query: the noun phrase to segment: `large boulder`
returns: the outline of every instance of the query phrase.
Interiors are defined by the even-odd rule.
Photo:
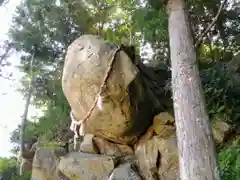
[[[136,141],[137,136],[145,132],[152,122],[153,116],[153,101],[148,97],[147,88],[144,87],[144,79],[138,68],[123,50],[117,51],[118,47],[107,43],[100,37],[92,35],[84,35],[75,40],[68,48],[65,59],[62,80],[63,91],[72,109],[74,117],[79,121],[83,120],[86,115],[93,106],[96,99],[98,97],[98,103],[94,108],[88,119],[81,125],[84,132],[82,133],[89,133],[120,144],[130,144]],[[103,91],[99,98],[98,96],[97,96],[110,65],[110,61],[115,58],[113,65]]]

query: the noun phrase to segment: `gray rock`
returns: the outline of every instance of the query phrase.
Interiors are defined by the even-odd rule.
[[[115,162],[113,158],[109,156],[94,154],[90,154],[77,152],[74,152],[70,153],[64,157],[62,157],[59,163],[59,168],[62,173],[70,179],[73,180],[104,180],[108,179],[108,177],[113,170],[115,166]]]
[[[142,180],[142,178],[141,178],[133,164],[129,163],[125,163],[120,165],[116,168],[114,170],[111,174],[108,180]]]
[[[38,148],[35,153],[32,166],[32,175],[31,180],[50,180],[48,179],[55,180],[59,180],[60,178],[58,172],[57,165],[58,167],[58,160],[56,154],[55,155],[54,149],[44,148]]]
[[[93,141],[94,135],[92,134],[86,134],[83,139],[83,141],[80,146],[80,151],[83,152],[87,153],[98,154],[99,151],[97,147],[94,143]]]

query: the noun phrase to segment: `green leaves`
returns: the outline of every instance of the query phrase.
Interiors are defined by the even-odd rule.
[[[4,172],[4,171],[8,170],[8,169],[16,166],[16,159],[14,158],[0,158],[0,172]]]
[[[164,9],[158,10],[159,11],[153,10],[149,10],[145,8],[139,8],[134,12],[133,17],[134,21],[136,22],[135,25],[138,31],[142,32],[145,38],[145,40],[150,41],[150,42],[158,40],[161,41],[166,41],[168,36],[167,25],[167,15]]]
[[[17,174],[18,169],[17,162],[17,158],[13,157],[7,158],[1,158],[0,156],[0,168],[1,178],[5,180],[29,180],[31,178],[31,174],[29,173],[25,173],[22,175],[21,176],[17,175],[18,173]]]
[[[221,63],[215,64],[213,67],[206,69],[201,70],[201,77],[204,91],[207,105],[209,114],[211,115],[220,114],[225,114],[230,117],[228,120],[228,122],[230,118],[231,123],[236,123],[240,122],[240,119],[235,116],[236,112],[235,111],[236,108],[240,107],[239,89],[240,79],[240,74],[234,71],[234,67],[232,65],[222,62]]]
[[[226,149],[221,151],[219,154],[219,158],[221,173],[221,179],[224,180],[231,180],[240,179],[240,146],[239,139],[232,144],[232,145]]]

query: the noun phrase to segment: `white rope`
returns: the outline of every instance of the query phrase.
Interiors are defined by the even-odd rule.
[[[77,126],[80,126],[79,130],[81,127],[81,121],[78,121],[74,116],[72,111],[71,110],[70,115],[71,121],[70,130],[74,132],[74,137],[77,138],[79,137],[77,131]]]
[[[70,113],[70,117],[73,124],[76,125],[81,125],[81,121],[78,121],[74,116],[72,110]]]

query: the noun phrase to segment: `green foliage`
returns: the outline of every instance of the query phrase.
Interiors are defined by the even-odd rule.
[[[12,177],[11,176],[11,180],[30,180],[31,178],[31,173],[25,173],[21,175],[16,175]]]
[[[4,172],[10,168],[15,167],[17,162],[16,163],[16,158],[11,157],[13,158],[0,158],[0,171],[3,172]]]
[[[65,101],[61,101],[63,102],[59,104],[49,104],[44,116],[39,118],[38,128],[36,130],[39,135],[44,139],[46,140],[50,140],[54,138],[54,137],[65,124],[66,127],[66,123],[69,123],[68,119],[69,113],[69,106],[66,100]],[[64,97],[63,94],[62,97]]]
[[[0,177],[1,175],[2,179],[7,180],[11,180],[11,177],[16,175],[17,173],[17,159],[15,157],[5,158],[1,158],[0,156]]]
[[[221,177],[222,180],[233,180],[240,179],[240,141],[238,140],[232,144],[229,148],[223,150],[219,153],[219,157],[221,173],[222,176]]]
[[[38,118],[38,122],[35,123],[28,121],[26,126],[25,137],[26,141],[30,138],[35,137],[39,137],[39,140],[44,142],[45,143],[54,139],[61,130],[61,127],[66,127],[69,122],[68,118],[69,114],[69,106],[67,101],[61,90],[59,92],[55,92],[56,94],[56,101],[54,102],[49,103],[45,111],[43,116]],[[20,140],[20,126],[12,132],[11,138],[10,141],[16,145],[12,151],[15,153],[19,150]]]
[[[240,74],[234,70],[234,66],[233,68],[229,63],[218,63],[211,67],[212,68],[205,69],[201,71],[201,76],[205,95],[208,109],[210,115],[212,115],[222,113],[229,116],[231,118],[223,118],[226,119],[232,122],[239,122],[239,116],[238,112],[240,107],[240,96],[239,92],[240,88]]]
[[[13,157],[7,158],[1,158],[0,156],[0,176],[1,176],[3,180],[30,180],[31,176],[31,173],[25,173],[22,175],[18,175],[18,171],[17,158]]]

